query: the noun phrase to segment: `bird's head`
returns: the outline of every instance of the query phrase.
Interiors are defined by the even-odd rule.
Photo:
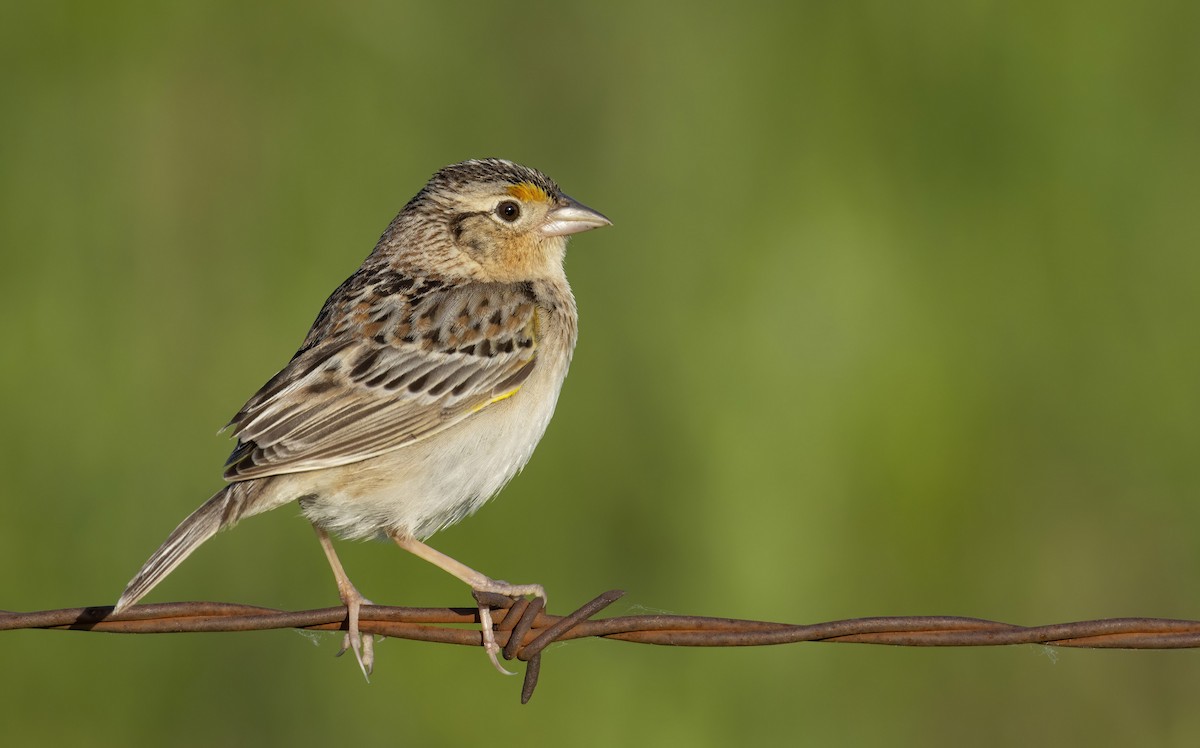
[[[448,166],[437,172],[405,208],[390,228],[404,252],[426,268],[444,270],[449,277],[464,275],[474,280],[521,282],[560,274],[568,236],[612,223],[606,217],[563,194],[555,182],[539,171],[500,159],[482,159]]]

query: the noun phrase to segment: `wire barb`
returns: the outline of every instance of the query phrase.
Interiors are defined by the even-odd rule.
[[[520,700],[528,702],[537,684],[543,651],[551,642],[596,637],[639,643],[676,646],[755,646],[801,642],[863,643],[902,646],[986,646],[1037,644],[1081,648],[1162,649],[1200,648],[1200,621],[1153,618],[1114,618],[1030,627],[974,618],[939,616],[873,617],[800,625],[736,619],[672,615],[632,615],[594,620],[590,618],[625,594],[618,589],[601,594],[565,617],[545,613],[541,600],[516,599],[488,593],[476,593],[477,601],[501,615],[494,620],[495,637],[506,659],[517,659],[528,663]],[[239,604],[208,602],[183,602],[134,606],[113,617],[111,605],[21,613],[0,610],[0,630],[47,629],[128,633],[228,632],[288,628],[335,631],[347,628],[344,606],[292,612]],[[478,608],[415,608],[369,605],[360,610],[359,629],[363,634],[481,647],[481,630],[454,627],[479,622]]]

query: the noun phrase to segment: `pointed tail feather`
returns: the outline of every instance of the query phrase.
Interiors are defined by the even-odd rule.
[[[129,583],[114,608],[114,613],[119,613],[133,605],[149,592],[197,548],[219,530],[232,525],[243,515],[254,481],[231,484],[222,489],[179,524],[162,545],[147,561]]]

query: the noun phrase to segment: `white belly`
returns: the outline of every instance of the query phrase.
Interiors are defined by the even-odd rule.
[[[299,499],[304,515],[316,525],[343,538],[367,538],[394,531],[421,540],[475,512],[524,467],[549,423],[569,362],[569,349],[557,361],[541,359],[519,391],[427,439],[358,463],[305,473],[276,476],[271,491],[278,503]]]

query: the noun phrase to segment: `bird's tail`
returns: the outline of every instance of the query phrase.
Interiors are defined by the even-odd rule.
[[[114,608],[114,613],[119,613],[133,605],[152,589],[196,549],[219,530],[234,524],[244,515],[249,501],[257,491],[259,481],[247,481],[229,484],[202,505],[175,528],[162,545],[147,561],[129,583]]]

